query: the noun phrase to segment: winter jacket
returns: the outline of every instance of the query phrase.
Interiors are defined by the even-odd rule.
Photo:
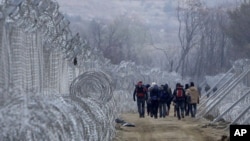
[[[147,89],[143,86],[139,87],[137,85],[134,91],[133,96],[133,98],[135,102],[135,97],[137,97],[137,99],[145,99],[146,101],[147,97]]]
[[[151,88],[150,89],[150,100],[159,100],[159,87],[156,85],[155,85]]]
[[[184,102],[185,100],[185,92],[183,88],[184,87],[178,87],[174,90],[173,94],[174,98],[173,99],[174,102],[181,102],[179,101]],[[182,96],[181,97],[177,97],[177,90],[181,90],[182,92]]]
[[[191,88],[187,89],[187,95],[190,95],[191,99],[191,102],[189,103],[194,104],[198,104],[199,102],[199,92],[197,88],[193,86],[194,87],[189,87]]]
[[[161,89],[159,93],[159,100],[162,102],[167,102],[169,100],[170,96],[167,90],[163,89]]]

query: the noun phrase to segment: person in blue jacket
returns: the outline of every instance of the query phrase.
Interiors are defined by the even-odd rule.
[[[159,89],[158,85],[154,82],[153,82],[149,90],[150,94],[151,108],[152,112],[151,110],[151,117],[155,116],[154,117],[156,120],[158,117],[158,113],[159,97]]]

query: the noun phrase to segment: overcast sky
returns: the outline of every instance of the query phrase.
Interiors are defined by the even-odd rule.
[[[167,38],[171,41],[177,38],[178,25],[175,8],[177,0],[57,0],[60,6],[60,11],[65,14],[65,13],[70,16],[80,16],[82,20],[86,21],[90,21],[93,19],[99,19],[112,20],[118,16],[125,15],[133,20],[139,21],[147,26],[155,32],[159,32],[160,35],[163,31],[165,33]],[[240,1],[238,0],[206,0],[207,6],[217,6],[225,2],[234,1]],[[167,7],[167,11],[163,9]]]
[[[91,20],[94,18],[99,18],[112,19],[117,16],[126,15],[132,18],[136,18],[137,20],[141,20],[142,22],[147,24],[166,25],[176,24],[172,22],[176,21],[175,10],[175,2],[178,0],[57,0],[60,6],[60,10],[68,15],[75,16],[81,16],[85,20]],[[241,1],[239,0],[206,0],[205,2],[210,6],[215,6],[225,2],[234,1]],[[163,11],[166,6],[171,9],[166,12]],[[172,24],[166,24],[170,22]]]

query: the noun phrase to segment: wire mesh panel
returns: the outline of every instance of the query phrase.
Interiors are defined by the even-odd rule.
[[[198,116],[209,117],[213,117],[212,119],[212,123],[214,123],[220,120],[228,121],[229,123],[236,124],[234,123],[240,124],[244,124],[249,122],[249,106],[248,108],[250,95],[250,90],[246,82],[247,77],[250,73],[249,61],[245,60],[239,60],[239,62],[236,61],[234,68],[233,66],[234,71],[232,71],[233,75],[229,76],[227,76],[228,80],[229,81],[224,81],[223,85],[222,83],[223,88],[222,88],[218,91],[208,98],[204,98],[204,100],[202,104],[203,108],[201,107],[200,106]],[[227,126],[227,130],[228,128],[230,126]]]

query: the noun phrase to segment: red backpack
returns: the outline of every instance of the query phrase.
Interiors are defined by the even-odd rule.
[[[144,97],[145,95],[146,89],[143,87],[137,87],[136,90],[137,96],[140,97]]]
[[[183,97],[183,90],[179,88],[178,88],[176,92],[176,97],[179,98]]]

